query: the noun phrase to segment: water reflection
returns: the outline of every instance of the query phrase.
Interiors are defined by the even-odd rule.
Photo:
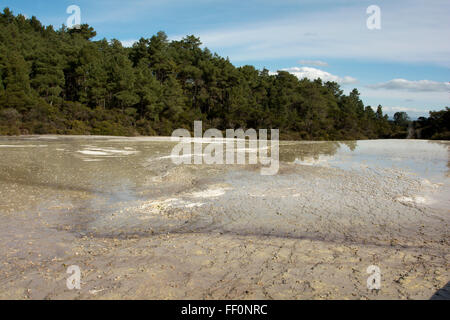
[[[450,144],[446,142],[415,140],[374,140],[368,141],[324,142],[299,142],[282,144],[280,147],[280,160],[301,165],[325,166],[338,168],[346,170],[383,169],[393,169],[397,170],[431,180],[441,180],[449,175]]]
[[[175,143],[165,140],[156,141],[149,138],[48,137],[22,138],[0,137],[0,144],[0,181],[11,182],[71,190],[105,192],[111,189],[111,185],[118,185],[117,181],[131,180],[138,185],[144,183],[149,175],[158,176],[174,166],[170,154]],[[284,141],[280,142],[280,161],[291,164],[333,167],[346,170],[381,169],[392,169],[404,171],[428,179],[440,180],[450,176],[450,143],[438,141],[408,140],[373,140],[371,141],[303,142]],[[145,175],[141,174],[145,168]]]

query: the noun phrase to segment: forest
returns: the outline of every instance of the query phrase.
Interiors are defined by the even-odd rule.
[[[0,15],[0,135],[51,134],[92,135],[171,135],[174,130],[180,128],[192,129],[195,120],[202,120],[204,129],[271,128],[279,129],[281,139],[308,140],[343,140],[397,138],[450,139],[450,109],[430,113],[430,117],[411,121],[406,113],[399,112],[390,120],[381,107],[364,106],[357,88],[346,95],[337,83],[318,80],[300,79],[283,70],[271,75],[267,69],[259,70],[252,66],[235,67],[230,61],[202,47],[200,39],[191,35],[177,41],[170,41],[163,31],[147,39],[142,38],[130,48],[123,47],[119,40],[93,40],[97,34],[92,27],[83,24],[77,29],[69,29],[63,26],[57,31],[51,26],[45,26],[35,17],[28,19],[21,15],[14,15],[7,7]]]

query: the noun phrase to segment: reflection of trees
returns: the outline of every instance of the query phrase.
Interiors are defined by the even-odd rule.
[[[345,141],[341,142],[341,143],[346,145],[351,151],[355,151],[355,150],[357,146],[357,141]]]
[[[280,161],[288,162],[292,162],[298,159],[303,161],[307,158],[317,160],[319,160],[319,157],[324,155],[331,156],[335,155],[341,146],[341,143],[345,145],[352,151],[356,150],[357,145],[357,141],[353,141],[337,142],[329,141],[331,142],[310,142],[286,143],[280,142]]]
[[[437,144],[439,145],[447,148],[447,155],[448,153],[447,162],[447,169],[448,167],[447,173],[447,177],[450,177],[450,142],[448,141],[442,141],[428,140],[428,143]]]

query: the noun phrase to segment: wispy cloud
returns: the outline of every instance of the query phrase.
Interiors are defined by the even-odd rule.
[[[378,61],[407,62],[425,62],[450,67],[450,41],[446,41],[450,30],[450,20],[448,16],[450,9],[450,1],[430,0],[430,5],[418,0],[386,2],[382,5],[382,30],[369,30],[366,26],[367,13],[366,15],[367,1],[352,2],[347,6],[328,9],[322,5],[318,11],[292,13],[289,17],[267,21],[255,22],[232,27],[213,30],[209,29],[197,32],[205,45],[215,50],[220,49],[220,53],[225,54],[235,61],[295,58],[299,56],[312,56],[322,59],[362,59]]]
[[[300,60],[298,63],[302,65],[314,66],[321,67],[327,67],[329,66],[328,63],[320,60]]]
[[[398,90],[402,90],[416,92],[450,92],[450,82],[440,82],[427,80],[411,81],[403,79],[394,79],[387,82],[370,85],[367,87],[374,89]]]
[[[310,67],[294,67],[290,68],[281,69],[281,71],[286,71],[294,75],[300,79],[307,78],[313,80],[320,78],[325,82],[329,81],[333,81],[343,85],[356,83],[359,81],[353,77],[347,76],[341,77],[319,69]]]

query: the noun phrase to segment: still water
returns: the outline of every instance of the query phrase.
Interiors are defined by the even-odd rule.
[[[77,137],[34,136],[30,137],[0,137],[0,181],[19,182],[31,184],[80,189],[86,188],[99,191],[126,184],[141,184],[153,176],[158,176],[174,166],[170,155],[175,143],[163,138]],[[450,164],[450,143],[441,141],[407,140],[375,140],[371,141],[327,142],[280,142],[280,162],[304,166],[328,167],[346,170],[374,170],[381,173],[385,170],[396,170],[412,176],[416,176],[437,183],[444,183],[449,176]],[[145,167],[145,173],[141,171]]]

